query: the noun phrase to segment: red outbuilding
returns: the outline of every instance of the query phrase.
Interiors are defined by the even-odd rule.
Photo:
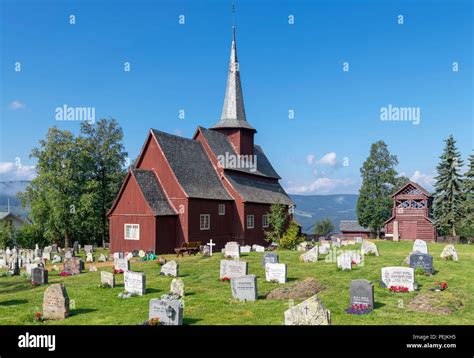
[[[265,245],[264,230],[268,225],[268,214],[271,204],[279,203],[289,207],[294,204],[279,183],[279,177],[261,147],[254,144],[255,130],[246,119],[236,47],[234,30],[224,105],[220,120],[211,128],[198,127],[192,139],[182,137],[151,129],[134,167],[129,172],[108,214],[110,225],[110,252],[125,252],[140,249],[157,253],[169,253],[186,242],[200,241],[205,245],[211,238],[216,244],[215,249],[220,249],[229,241],[236,241],[242,244],[256,244]]]
[[[385,222],[385,237],[394,241],[422,239],[423,240],[436,240],[436,229],[430,216],[431,200],[430,194],[418,184],[410,181],[403,186],[392,195],[393,201],[392,217]]]

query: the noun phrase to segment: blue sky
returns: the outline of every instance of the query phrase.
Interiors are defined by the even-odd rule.
[[[397,170],[430,189],[445,137],[452,133],[465,160],[473,148],[473,6],[471,0],[429,1],[239,1],[236,5],[237,46],[248,122],[257,129],[256,142],[263,147],[289,192],[305,194],[356,193],[360,184],[359,169],[368,154],[372,142],[382,139],[400,160]],[[34,161],[28,157],[31,150],[53,125],[77,132],[79,121],[55,121],[55,108],[65,106],[94,107],[98,118],[116,118],[124,129],[126,147],[131,159],[136,158],[150,127],[188,137],[192,136],[197,126],[211,126],[220,118],[226,81],[231,39],[231,1],[39,1],[1,0],[0,180],[27,179],[34,175]],[[380,109],[387,106],[419,108],[420,123],[380,120]],[[124,71],[124,62],[130,62],[131,72]],[[185,119],[178,118],[179,110],[185,110]],[[21,72],[14,71],[16,62],[21,63]],[[69,24],[70,14],[75,16],[75,24]],[[289,24],[289,15],[294,15],[294,24]],[[343,71],[344,62],[349,64],[349,71]],[[458,63],[458,71],[453,71],[453,62]],[[289,118],[289,110],[294,110],[294,118]],[[399,24],[399,15],[403,15],[403,25]],[[178,22],[184,14],[184,25]]]

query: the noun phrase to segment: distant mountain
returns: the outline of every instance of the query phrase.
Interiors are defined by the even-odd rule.
[[[322,219],[329,218],[334,225],[337,232],[339,231],[339,224],[340,220],[357,220],[356,211],[358,196],[357,194],[336,194],[334,195],[290,195],[296,206],[295,213],[295,219],[302,227],[302,231],[305,233],[313,233],[315,222]]]
[[[28,181],[0,181],[0,211],[7,211],[8,205],[8,198],[10,202],[10,211],[14,213],[19,215],[26,216],[27,211],[21,207],[21,202],[16,196],[17,193],[25,190],[26,186],[31,182]]]

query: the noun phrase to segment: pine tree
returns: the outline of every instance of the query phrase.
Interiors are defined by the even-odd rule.
[[[459,234],[466,237],[474,237],[474,156],[472,153],[469,158],[469,169],[464,175],[462,187],[464,196],[462,206],[462,218],[459,226],[458,233]]]
[[[463,201],[462,182],[461,176],[459,172],[460,168],[463,164],[459,153],[456,147],[456,142],[451,134],[445,141],[446,145],[443,153],[440,157],[441,160],[437,167],[437,172],[433,205],[433,214],[436,227],[441,234],[445,235],[450,233],[452,236],[456,236],[456,225],[462,217],[462,205]]]
[[[379,141],[372,144],[369,156],[360,170],[363,182],[359,192],[357,207],[358,222],[362,226],[371,228],[376,237],[380,237],[380,232],[384,222],[391,216],[392,202],[391,195],[398,184],[397,173],[394,168],[398,163],[397,157],[389,153],[387,145],[383,141]]]

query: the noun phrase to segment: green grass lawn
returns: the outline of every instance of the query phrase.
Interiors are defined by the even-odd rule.
[[[327,287],[317,295],[331,312],[332,325],[411,325],[415,324],[454,325],[474,325],[474,245],[456,245],[460,258],[459,262],[444,261],[439,256],[445,244],[428,244],[429,253],[433,256],[436,273],[431,277],[422,275],[415,277],[420,286],[418,292],[406,293],[394,293],[379,287],[381,268],[385,266],[399,266],[411,250],[413,242],[397,242],[376,241],[380,253],[379,257],[365,257],[364,266],[348,271],[338,271],[335,263],[326,263],[322,257],[317,263],[303,263],[298,260],[300,253],[286,250],[278,251],[281,263],[287,263],[288,283],[312,276]],[[0,277],[0,324],[79,325],[135,325],[147,320],[149,300],[168,292],[172,278],[159,276],[160,266],[154,262],[144,263],[132,260],[131,270],[146,272],[147,295],[120,300],[117,295],[124,290],[123,275],[116,275],[117,288],[109,289],[99,288],[100,270],[112,271],[112,262],[105,267],[98,267],[99,272],[89,272],[87,263],[86,270],[81,276],[60,277],[58,272],[49,271],[49,283],[64,283],[70,299],[75,301],[75,309],[71,309],[71,316],[63,321],[33,322],[34,311],[42,311],[42,303],[45,286],[32,286],[25,276]],[[219,270],[222,254],[216,254],[211,258],[204,258],[200,256],[179,258],[180,276],[185,284],[184,325],[281,325],[284,320],[284,311],[290,306],[288,301],[265,300],[265,295],[279,284],[265,282],[265,273],[261,263],[263,253],[252,252],[240,258],[249,262],[249,274],[257,275],[259,300],[255,302],[234,302],[231,298],[230,283],[219,281]],[[437,315],[409,310],[408,304],[416,295],[428,292],[435,281],[448,281],[448,292],[463,298],[464,306],[448,315]],[[363,316],[350,315],[343,312],[349,306],[349,286],[352,279],[367,279],[373,281],[375,288],[375,311]],[[341,249],[359,249],[359,245]],[[174,255],[166,255],[166,259],[175,259]]]

